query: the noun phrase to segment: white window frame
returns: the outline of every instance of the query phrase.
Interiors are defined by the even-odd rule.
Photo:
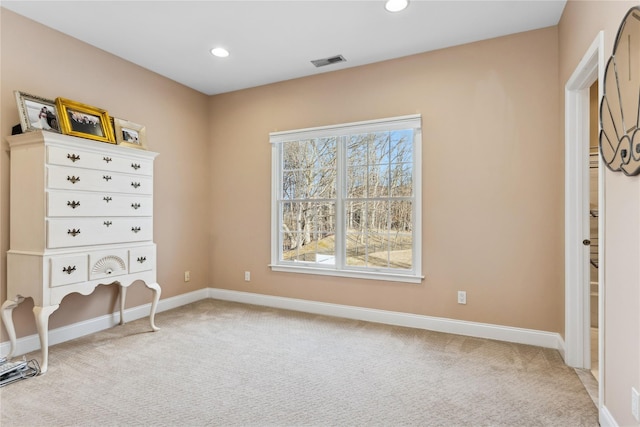
[[[412,283],[420,283],[424,278],[421,265],[422,255],[422,148],[421,115],[418,114],[311,128],[269,133],[272,146],[271,235],[271,262],[269,266],[273,271],[311,274]],[[399,130],[414,129],[413,146],[413,226],[412,269],[392,271],[388,269],[360,268],[340,268],[340,261],[333,265],[313,265],[288,261],[281,261],[282,246],[280,228],[279,198],[281,191],[281,163],[280,154],[282,143],[290,141],[332,136]],[[338,145],[338,169],[336,217],[337,228],[336,233],[342,239],[336,239],[336,258],[341,258],[344,251],[344,239],[345,233],[342,215],[342,199],[345,193],[345,179],[341,178],[346,168],[344,164],[345,148]]]

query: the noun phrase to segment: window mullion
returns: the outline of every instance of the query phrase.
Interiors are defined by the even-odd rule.
[[[335,247],[336,263],[335,267],[338,269],[344,269],[346,262],[346,224],[345,217],[344,200],[346,196],[346,148],[348,136],[342,136],[338,138],[337,147],[337,157],[336,192],[336,226]]]

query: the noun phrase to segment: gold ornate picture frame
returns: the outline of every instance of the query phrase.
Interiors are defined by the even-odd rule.
[[[115,138],[117,144],[121,145],[145,150],[147,149],[146,138],[146,127],[123,119],[113,118]]]
[[[60,97],[56,99],[56,104],[58,111],[61,132],[64,134],[115,144],[115,141],[108,112],[102,109]]]
[[[19,113],[22,132],[26,132],[38,130],[44,130],[56,132],[60,132],[60,127],[59,123],[58,112],[55,101],[18,91],[14,91]]]

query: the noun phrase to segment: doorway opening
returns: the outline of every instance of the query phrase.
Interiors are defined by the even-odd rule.
[[[600,32],[578,65],[565,87],[565,346],[564,359],[569,366],[580,369],[598,380],[597,395],[602,395],[603,361],[604,324],[603,308],[605,295],[604,278],[604,259],[602,252],[604,237],[604,172],[600,158],[591,148],[592,144],[596,147],[598,131],[598,105],[602,95],[602,84],[604,73],[604,33]],[[597,189],[592,196],[599,202],[592,207],[590,176],[594,176],[593,185]],[[599,168],[590,168],[591,163]]]

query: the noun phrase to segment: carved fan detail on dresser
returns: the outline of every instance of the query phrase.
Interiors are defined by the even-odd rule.
[[[112,275],[123,274],[127,272],[126,267],[126,263],[120,258],[116,256],[106,256],[96,261],[92,267],[91,272],[92,276],[95,275]]]

